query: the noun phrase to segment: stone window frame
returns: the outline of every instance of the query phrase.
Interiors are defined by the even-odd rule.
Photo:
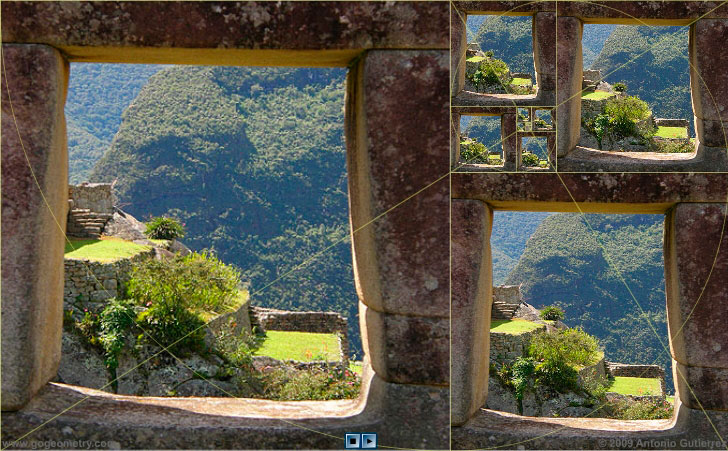
[[[449,439],[449,244],[433,237],[447,236],[449,212],[448,180],[441,177],[449,172],[448,112],[448,3],[428,2],[311,2],[213,4],[206,2],[164,3],[128,2],[110,3],[2,2],[3,55],[8,75],[3,74],[3,415],[3,439],[15,440],[50,419],[28,439],[61,440],[70,427],[76,439],[116,440],[123,447],[208,447],[211,443],[228,448],[339,448],[347,431],[378,432],[381,446],[448,448]],[[66,217],[67,169],[64,108],[69,62],[258,65],[348,67],[345,124],[352,244],[363,346],[368,358],[359,399],[336,401],[286,402],[243,399],[146,398],[118,395],[51,382],[60,358],[63,239],[55,220]],[[9,83],[15,112],[10,115],[4,83]],[[32,180],[35,176],[45,192],[45,205]],[[47,237],[44,249],[38,249],[36,236]],[[33,149],[26,163],[21,148]],[[193,19],[197,27],[179,26]],[[415,165],[427,157],[428,165]]]
[[[556,140],[556,130],[550,131],[525,131],[518,130],[518,110],[526,108],[530,111],[556,110],[552,107],[542,106],[534,106],[522,107],[517,107],[459,108],[453,107],[451,113],[452,128],[451,149],[452,168],[454,172],[543,172],[556,170],[557,160],[555,156]],[[503,165],[487,165],[462,162],[460,158],[460,120],[461,116],[499,116],[501,120],[501,141],[503,160]],[[527,167],[522,164],[521,138],[532,136],[537,137],[545,137],[547,141],[545,151],[551,164],[546,168]]]
[[[674,1],[667,7],[659,1],[651,0],[635,4],[627,1],[559,2],[455,0],[451,13],[451,91],[453,112],[483,110],[512,103],[517,106],[544,105],[557,105],[556,170],[560,172],[728,172],[728,104],[728,87],[728,73],[717,69],[727,57],[710,44],[716,39],[728,39],[728,8],[714,1]],[[691,94],[695,119],[696,151],[685,154],[666,154],[655,152],[619,152],[590,150],[578,147],[580,128],[582,61],[581,35],[584,24],[605,24],[609,23],[628,25],[663,25],[690,26],[690,40],[689,49]],[[464,25],[461,18],[469,14],[508,15],[530,15],[534,17],[533,49],[539,91],[535,97],[523,99],[464,92],[464,59],[467,41]],[[542,34],[554,39],[537,39]],[[723,34],[706,38],[711,32]]]
[[[536,448],[570,448],[619,447],[619,440],[671,440],[676,442],[693,439],[718,440],[705,417],[709,416],[719,431],[728,430],[728,390],[715,379],[728,375],[728,359],[719,357],[715,350],[728,343],[728,334],[715,331],[715,320],[728,319],[728,310],[721,288],[728,277],[728,237],[720,232],[727,222],[726,199],[728,180],[723,174],[577,174],[529,173],[511,174],[459,173],[452,176],[451,244],[452,248],[452,389],[451,408],[453,449],[469,449],[520,444]],[[523,417],[481,408],[488,397],[490,308],[492,297],[492,263],[490,237],[494,210],[589,213],[665,214],[664,251],[669,342],[673,362],[676,390],[675,415],[669,420],[630,421],[580,418],[545,418]],[[712,277],[703,292],[702,279],[695,273]],[[716,184],[704,190],[695,184]],[[714,304],[721,302],[724,308],[716,309]],[[661,192],[653,191],[658,186],[664,188]],[[670,448],[669,442],[658,447]]]

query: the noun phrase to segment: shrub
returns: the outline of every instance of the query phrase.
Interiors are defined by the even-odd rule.
[[[536,368],[535,359],[519,357],[513,364],[511,368],[511,383],[515,390],[516,399],[520,402],[523,398],[525,391],[529,387],[529,382],[533,376]]]
[[[146,225],[146,229],[145,233],[148,238],[153,239],[164,239],[169,240],[181,238],[184,236],[184,229],[183,225],[173,218],[161,217],[154,217]]]
[[[673,405],[663,399],[656,400],[648,399],[642,399],[636,400],[628,398],[612,402],[608,406],[612,413],[609,417],[625,420],[641,420],[664,419],[670,419],[673,415]]]
[[[131,303],[126,300],[118,300],[114,298],[108,300],[106,306],[99,315],[99,341],[104,350],[105,358],[105,364],[110,371],[114,372],[118,366],[118,356],[124,346],[128,334],[133,326],[136,314]]]
[[[570,328],[554,333],[542,333],[538,334],[532,338],[529,348],[529,355],[537,360],[557,362],[558,361],[571,365],[589,365],[597,362],[600,355],[598,342],[596,338],[584,332],[582,328]]]
[[[615,92],[622,93],[627,91],[627,86],[625,83],[621,82],[618,82],[613,85],[613,88]]]
[[[165,261],[145,260],[134,264],[128,284],[128,292],[138,305],[147,307],[165,304],[169,312],[175,306],[201,311],[222,313],[226,311],[234,302],[239,293],[240,276],[239,271],[230,265],[226,265],[214,256],[205,252],[200,253],[192,253],[184,257],[178,256]]]
[[[535,372],[537,383],[551,388],[561,393],[578,389],[578,373],[573,367],[563,360],[558,358],[551,358],[538,365]]]
[[[565,319],[565,313],[561,308],[554,306],[545,306],[541,311],[539,315],[541,319],[545,320],[558,321]]]
[[[325,369],[297,370],[276,369],[265,375],[266,389],[265,398],[277,400],[328,400],[356,398],[359,394],[361,381],[355,373],[347,369],[335,368]]]
[[[525,166],[538,166],[540,162],[540,160],[538,156],[530,152],[524,152],[522,155],[522,164]]]
[[[512,80],[510,76],[510,71],[508,65],[503,61],[486,54],[486,58],[481,62],[478,68],[473,74],[469,75],[469,79],[478,87],[500,86],[506,88]]]
[[[473,163],[488,164],[488,149],[481,143],[474,139],[470,139],[461,143],[461,160],[465,163]]]
[[[627,96],[620,98],[612,98],[607,101],[604,112],[609,116],[609,120],[612,132],[618,136],[625,137],[632,135],[636,132],[636,121],[646,119],[651,113],[648,104],[644,101],[635,96]]]
[[[179,304],[163,302],[153,305],[138,315],[137,321],[142,328],[151,335],[151,340],[145,335],[139,335],[140,343],[148,342],[165,347],[172,353],[185,355],[192,351],[200,351],[205,349],[204,341],[206,333],[205,322],[196,315]]]

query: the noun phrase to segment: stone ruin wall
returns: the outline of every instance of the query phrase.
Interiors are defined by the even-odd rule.
[[[535,335],[546,330],[546,326],[545,325],[535,330],[518,334],[500,333],[490,332],[490,363],[513,363],[519,357],[521,357],[528,348],[531,340]]]
[[[518,305],[522,302],[522,298],[520,290],[520,286],[512,285],[514,286],[504,285],[500,286],[493,286],[493,302],[501,302],[509,304]]]
[[[69,200],[72,200],[72,209],[87,209],[97,213],[108,214],[113,214],[114,198],[111,184],[107,183],[83,183],[79,185],[69,185],[68,191]]]
[[[108,263],[78,259],[64,259],[64,309],[66,310],[72,305],[79,303],[101,303],[122,293],[130,277],[131,266],[134,262],[153,256],[154,250],[148,250],[128,259],[122,259]]]
[[[660,380],[663,395],[666,393],[665,371],[660,365],[649,365],[627,364],[612,362],[606,362],[607,370],[610,375],[615,376],[647,378],[656,378]]]
[[[258,324],[264,331],[271,330],[337,334],[340,342],[340,362],[348,367],[348,354],[349,350],[347,329],[348,325],[346,318],[335,312],[310,312],[288,311],[252,306],[251,312]]]

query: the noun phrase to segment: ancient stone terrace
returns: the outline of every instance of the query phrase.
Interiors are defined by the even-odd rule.
[[[459,171],[528,171],[522,166],[515,132],[517,107],[556,108],[556,138],[547,145],[551,169],[563,172],[681,171],[728,172],[728,159],[726,131],[728,120],[728,50],[715,42],[728,42],[728,5],[718,1],[599,1],[590,2],[570,1],[515,1],[454,1],[451,11],[451,47],[452,140],[451,147],[453,167]],[[697,139],[694,152],[686,154],[663,154],[651,152],[606,152],[580,147],[582,72],[582,30],[585,23],[612,23],[632,25],[677,25],[690,27],[689,57],[692,100]],[[529,15],[533,17],[533,48],[537,90],[536,94],[527,95],[475,93],[465,89],[466,19],[471,14],[512,15]],[[459,161],[460,156],[458,131],[461,115],[481,115],[500,116],[504,166],[496,168]]]

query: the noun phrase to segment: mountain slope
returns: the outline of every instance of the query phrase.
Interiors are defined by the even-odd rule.
[[[606,81],[613,83],[621,81],[627,84],[629,93],[638,96],[649,103],[656,117],[693,119],[690,92],[688,53],[688,27],[618,26],[609,37],[592,68],[602,70],[602,74]]]
[[[120,125],[122,112],[139,92],[151,75],[159,71],[164,66],[158,65],[105,64],[72,63],[70,69],[69,85],[65,109],[68,125],[69,178],[72,184],[86,181],[93,166],[103,155]]]
[[[188,233],[184,241],[194,248],[212,247],[223,261],[237,265],[251,284],[252,302],[271,307],[298,310],[333,310],[348,316],[352,349],[361,355],[349,236],[343,121],[344,69],[283,69],[179,66],[156,73],[124,113],[122,123],[108,151],[93,170],[92,181],[117,181],[118,198],[128,211],[138,217],[170,215],[185,223]],[[338,241],[317,259],[296,268]]]

